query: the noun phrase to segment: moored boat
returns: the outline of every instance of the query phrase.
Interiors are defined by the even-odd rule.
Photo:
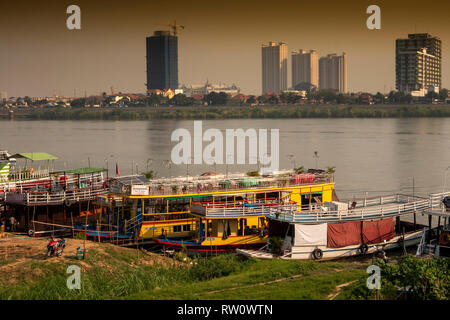
[[[283,259],[315,260],[339,258],[372,253],[381,249],[386,250],[411,246],[419,243],[422,235],[422,230],[405,230],[399,217],[422,212],[433,206],[430,199],[399,194],[391,195],[359,199],[354,199],[348,202],[331,202],[306,210],[298,211],[296,206],[283,206],[269,213],[271,236],[283,238],[283,246],[278,253]],[[239,253],[249,256],[254,256],[256,252],[239,250]]]
[[[166,246],[180,247],[184,246],[197,251],[216,250],[227,251],[242,247],[260,247],[266,243],[267,235],[261,235],[262,226],[267,223],[266,214],[271,207],[283,204],[309,205],[318,202],[333,200],[334,185],[332,175],[322,172],[314,174],[294,174],[291,170],[275,174],[255,177],[242,174],[219,175],[214,174],[166,179],[147,179],[141,176],[130,176],[111,179],[111,196],[121,199],[120,205],[113,205],[111,201],[107,201],[101,205],[110,212],[118,212],[126,221],[120,229],[124,233],[133,229],[134,239],[140,241],[151,241]],[[224,210],[231,214],[224,216],[214,216],[216,212]]]

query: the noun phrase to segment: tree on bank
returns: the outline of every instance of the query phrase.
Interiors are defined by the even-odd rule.
[[[267,103],[267,100],[264,96],[260,95],[262,96],[258,96],[257,99],[258,104],[263,104]]]
[[[394,103],[408,104],[412,102],[412,98],[411,94],[405,94],[404,92],[400,91],[391,91],[387,99],[389,103],[393,104]]]
[[[271,104],[278,104],[279,102],[279,98],[274,94],[273,94],[268,98],[267,102]]]
[[[86,99],[84,98],[80,98],[72,100],[70,104],[72,108],[81,108],[85,107],[86,103]]]
[[[173,98],[168,101],[169,105],[184,106],[190,106],[194,104],[195,102],[195,100],[191,97],[187,97],[186,95],[182,94],[176,94]]]
[[[161,96],[157,94],[152,93],[151,95],[146,98],[147,105],[149,106],[153,106],[155,107],[160,105],[161,101]]]
[[[256,97],[252,95],[252,96],[249,97],[246,101],[247,104],[253,104],[257,103]]]
[[[449,90],[445,88],[442,88],[439,93],[439,95],[438,99],[442,101],[448,98]]]
[[[385,103],[385,99],[384,95],[379,92],[377,92],[377,93],[374,97],[374,102],[377,104],[383,104]]]
[[[222,105],[226,105],[229,99],[229,97],[226,93],[222,92],[218,93],[216,92],[212,92],[204,96],[204,98],[203,101],[207,103],[209,105],[216,105],[214,106]]]

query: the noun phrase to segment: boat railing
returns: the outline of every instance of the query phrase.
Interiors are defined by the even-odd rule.
[[[367,219],[376,219],[397,216],[426,210],[430,208],[431,202],[429,198],[424,198],[401,195],[384,196],[377,200],[373,199],[372,205],[365,206],[338,210],[328,210],[322,206],[320,209],[308,211],[298,211],[298,207],[294,205],[284,205],[280,207],[272,207],[268,216],[275,219],[288,222],[310,223],[325,222],[332,222],[347,221]],[[399,199],[399,201],[388,203],[393,199]]]
[[[152,181],[152,183],[145,185],[148,189],[148,195],[171,195],[184,194],[220,192],[230,192],[244,190],[254,189],[285,188],[328,183],[334,182],[331,174],[315,174],[313,179],[293,179],[289,176],[283,177],[247,177],[228,179],[189,180],[185,181],[176,180],[172,181],[168,179]],[[132,195],[132,185],[127,185],[120,188],[122,194]]]
[[[430,194],[431,207],[434,208],[443,208],[444,206],[443,202],[442,201],[445,197],[450,196],[450,191],[445,192]]]
[[[356,208],[361,207],[365,207],[395,203],[410,202],[414,199],[427,199],[422,197],[400,194],[395,194],[393,195],[386,195],[370,197],[360,198],[355,199],[347,201],[349,208],[351,207]]]
[[[292,202],[288,204],[278,203],[253,203],[238,205],[231,204],[228,206],[221,205],[217,206],[203,206],[199,204],[192,204],[191,208],[191,212],[202,215],[206,217],[233,217],[256,216],[263,216],[269,214],[273,209],[280,208],[287,205],[292,206],[297,206],[296,202]]]
[[[72,175],[66,175],[66,179],[62,181],[58,181],[56,176],[48,175],[48,171],[46,175],[36,176],[29,179],[20,178],[16,180],[14,176],[10,176],[8,181],[4,182],[0,185],[0,189],[7,191],[14,191],[27,192],[38,189],[45,188],[49,185],[52,187],[57,187],[79,185],[81,188],[85,185],[90,185],[102,184],[104,181],[104,177],[100,174],[95,174],[84,177],[76,177]]]
[[[10,181],[18,181],[29,180],[38,179],[42,178],[49,177],[49,170],[47,169],[39,169],[32,172],[28,171],[30,170],[25,170],[21,172],[11,172],[8,178],[9,178]]]
[[[26,193],[10,192],[6,194],[5,202],[11,204],[36,205],[57,204],[61,204],[67,202],[69,203],[82,201],[93,200],[97,197],[101,195],[105,195],[109,192],[107,188],[99,187],[94,187],[92,188],[88,188],[62,191],[50,192],[30,192]]]

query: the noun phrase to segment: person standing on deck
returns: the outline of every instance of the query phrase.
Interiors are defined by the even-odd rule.
[[[6,222],[4,217],[3,216],[0,222],[0,238],[3,238],[4,237],[5,227]]]
[[[16,228],[18,224],[18,222],[13,215],[9,218],[10,226],[10,231],[12,232],[16,232]]]

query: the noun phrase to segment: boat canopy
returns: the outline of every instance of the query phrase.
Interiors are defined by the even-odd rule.
[[[79,168],[77,169],[66,170],[65,172],[68,173],[81,175],[82,174],[89,174],[102,172],[107,170],[106,169],[100,168]]]
[[[52,160],[56,160],[59,158],[55,156],[44,152],[38,152],[36,153],[19,153],[15,154],[10,158],[21,158],[33,161]]]
[[[144,176],[142,175],[129,175],[131,176],[116,177],[111,180],[118,182],[118,184],[125,185],[125,186],[136,185],[146,185],[150,184],[151,181]]]

